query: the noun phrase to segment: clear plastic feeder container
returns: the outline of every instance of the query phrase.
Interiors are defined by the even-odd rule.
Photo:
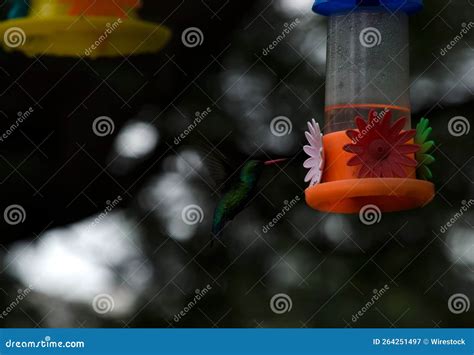
[[[327,65],[326,82],[325,133],[329,133],[354,128],[354,118],[359,115],[367,119],[369,110],[374,109],[378,112],[389,108],[392,112],[392,119],[395,120],[403,116],[408,117],[406,129],[411,128],[410,116],[409,87],[409,46],[408,15],[402,12],[394,13],[385,11],[365,9],[347,14],[342,14],[330,16],[328,25]]]

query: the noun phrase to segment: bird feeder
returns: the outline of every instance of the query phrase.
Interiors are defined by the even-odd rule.
[[[164,26],[140,20],[137,13],[141,4],[141,0],[99,0],[95,1],[77,0],[27,0],[14,3],[11,8],[7,20],[0,23],[0,34],[3,38],[2,45],[6,51],[19,50],[29,56],[41,55],[94,57],[112,57],[157,52],[167,43],[171,35],[171,31]]]
[[[382,212],[399,211],[424,206],[434,198],[434,185],[430,182],[417,178],[417,171],[425,162],[416,160],[421,151],[432,147],[433,142],[423,145],[430,131],[423,122],[424,132],[417,133],[411,126],[411,113],[409,97],[409,41],[408,16],[422,10],[422,0],[317,0],[312,8],[315,12],[328,17],[326,88],[324,135],[321,142],[321,179],[314,179],[314,171],[308,174],[312,184],[306,191],[307,204],[318,210],[339,213],[358,213],[365,205],[376,205]],[[319,128],[314,120],[307,135],[310,145],[304,148],[311,157],[304,165],[310,169],[317,158]]]

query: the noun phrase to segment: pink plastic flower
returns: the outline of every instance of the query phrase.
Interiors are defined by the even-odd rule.
[[[309,158],[304,162],[303,166],[309,170],[305,178],[305,182],[310,182],[310,187],[315,185],[321,182],[324,166],[324,152],[322,138],[322,134],[318,123],[313,119],[308,124],[309,132],[306,130],[305,135],[308,141],[309,145],[305,145],[303,149],[304,149],[305,153],[309,155]]]

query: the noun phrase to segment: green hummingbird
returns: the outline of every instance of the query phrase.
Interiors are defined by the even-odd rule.
[[[286,159],[266,160],[248,160],[224,182],[224,186],[223,193],[215,209],[212,224],[212,237],[217,238],[222,232],[227,223],[234,219],[238,214],[244,210],[255,194],[259,179],[265,166],[270,166],[288,160]]]

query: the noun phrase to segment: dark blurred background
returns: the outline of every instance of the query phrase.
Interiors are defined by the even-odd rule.
[[[449,133],[448,120],[459,115],[472,121],[474,105],[474,27],[443,56],[441,51],[473,20],[474,2],[428,0],[424,12],[411,18],[411,56],[413,123],[426,116],[432,121],[437,161],[433,169],[437,193],[435,200],[423,209],[383,215],[380,223],[366,227],[356,215],[325,214],[312,210],[304,202],[304,167],[292,162],[264,172],[257,194],[248,208],[227,227],[220,243],[212,249],[209,244],[212,215],[218,197],[210,183],[202,148],[225,153],[230,163],[242,156],[288,156],[301,152],[307,121],[314,117],[323,124],[326,35],[326,19],[311,12],[311,0],[214,1],[145,1],[139,15],[145,19],[162,23],[173,30],[173,40],[158,54],[97,60],[40,56],[29,58],[18,52],[0,52],[0,132],[6,131],[30,107],[34,111],[0,146],[0,263],[0,312],[9,309],[0,321],[6,327],[473,327],[472,309],[458,314],[451,309],[449,298],[459,293],[472,300],[474,295],[474,209],[467,212],[443,233],[442,228],[474,195],[473,131],[457,138]],[[292,133],[281,137],[271,134],[270,122],[279,115],[291,119]],[[94,133],[94,121],[105,115],[114,132],[103,137]],[[190,46],[181,35],[191,27],[200,29],[202,44]],[[265,232],[264,227],[299,195],[299,201],[274,227]],[[8,223],[3,212],[15,205],[23,223]],[[283,293],[287,312],[275,311],[271,299]],[[199,214],[197,224],[182,217],[189,205]],[[286,28],[296,25],[273,50],[266,50]],[[206,110],[211,112],[189,132],[185,130]],[[375,292],[384,288],[388,290],[367,308]],[[206,287],[211,290],[196,299]]]

